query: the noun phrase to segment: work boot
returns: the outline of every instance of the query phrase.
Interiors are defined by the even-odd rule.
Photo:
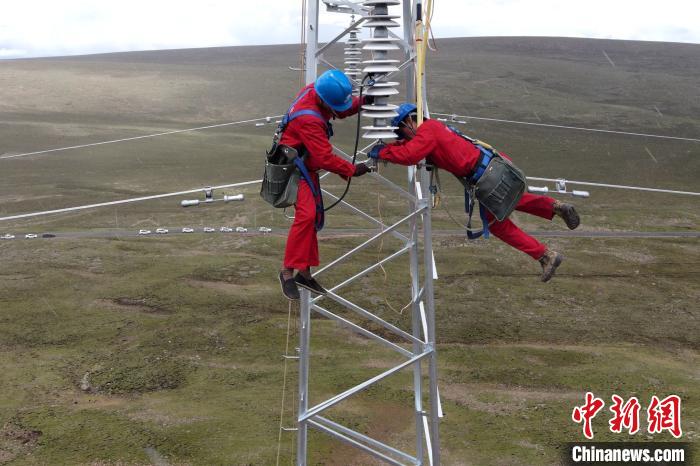
[[[289,272],[290,278],[284,278],[284,271],[279,272],[279,279],[282,291],[285,297],[290,300],[300,300],[300,295],[299,290],[293,277],[291,277],[291,272]]]
[[[542,271],[541,282],[548,282],[553,276],[558,266],[560,265],[564,258],[562,254],[555,252],[556,251],[547,250],[544,254],[539,260],[542,267]]]
[[[294,278],[297,285],[305,288],[316,294],[325,295],[327,292],[314,278],[309,275],[308,277],[304,277],[301,273],[297,273]]]
[[[580,218],[573,205],[556,200],[553,205],[554,213],[562,218],[565,222],[567,226],[570,230],[574,230],[579,226],[580,222]]]

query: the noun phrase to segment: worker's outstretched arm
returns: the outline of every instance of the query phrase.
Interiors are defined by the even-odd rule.
[[[302,116],[297,119],[303,120],[303,130],[299,132],[299,136],[304,146],[309,154],[309,160],[307,160],[307,168],[314,170],[322,169],[347,177],[353,176],[355,170],[354,165],[349,162],[342,159],[334,154],[326,133],[325,125],[319,119],[309,116]]]
[[[423,129],[425,127],[421,126],[412,140],[406,142],[402,141],[387,145],[379,153],[380,159],[407,166],[414,165],[432,153],[436,146],[436,141],[432,133]]]

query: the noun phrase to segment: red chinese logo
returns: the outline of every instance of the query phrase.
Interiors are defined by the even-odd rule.
[[[681,398],[676,395],[670,395],[661,400],[654,394],[647,409],[647,431],[651,434],[667,431],[676,438],[680,438],[682,434],[681,423]],[[641,406],[639,400],[635,397],[631,397],[626,401],[614,393],[611,398],[613,402],[609,409],[614,416],[608,421],[610,432],[619,433],[626,431],[632,436],[640,431],[640,416]],[[585,396],[585,404],[573,408],[572,419],[575,423],[583,424],[583,434],[589,440],[594,438],[592,423],[593,418],[602,410],[605,404],[603,400],[597,397],[592,392],[587,392]]]
[[[639,414],[641,407],[640,403],[636,397],[632,397],[623,405],[623,399],[617,395],[612,395],[612,399],[614,403],[610,408],[614,415],[612,419],[609,421],[610,431],[614,433],[621,433],[623,429],[627,429],[631,436],[639,431]]]
[[[676,438],[680,438],[682,434],[680,419],[681,398],[676,395],[671,395],[660,401],[657,396],[652,396],[651,402],[647,410],[648,424],[648,433],[660,433],[666,429]]]
[[[594,437],[592,429],[592,420],[601,409],[603,408],[604,404],[603,400],[594,396],[591,392],[587,392],[585,397],[586,401],[584,405],[575,407],[572,413],[572,418],[574,422],[579,423],[583,422],[583,432],[586,438],[591,439]]]

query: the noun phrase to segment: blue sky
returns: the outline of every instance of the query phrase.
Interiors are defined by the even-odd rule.
[[[0,18],[0,58],[66,55],[135,50],[286,43],[299,42],[300,12],[301,0],[138,0],[25,0],[21,2],[3,2]],[[575,2],[563,0],[435,0],[434,33],[438,37],[489,36],[563,36],[700,43],[700,0],[667,0],[663,2],[620,0],[591,0]],[[322,12],[321,17],[323,39],[327,39],[339,32],[350,22],[348,15]],[[395,6],[393,10],[398,14],[401,7]]]

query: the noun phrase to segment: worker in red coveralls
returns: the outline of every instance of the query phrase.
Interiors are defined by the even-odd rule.
[[[333,154],[329,139],[332,134],[330,119],[343,118],[357,113],[363,103],[369,103],[370,99],[365,97],[361,103],[358,97],[352,97],[352,85],[349,79],[342,71],[330,70],[322,74],[315,82],[304,87],[297,96],[288,113],[288,123],[279,142],[295,149],[301,154],[306,154],[305,163],[313,188],[303,175],[299,181],[294,220],[288,234],[283,265],[279,274],[279,278],[283,294],[290,300],[299,299],[298,285],[306,288],[315,293],[325,294],[326,290],[312,277],[310,268],[319,265],[319,258],[317,232],[323,226],[323,206],[318,175],[318,170],[326,170],[345,177],[362,176],[370,170],[365,163],[355,165]],[[294,275],[294,269],[299,272]]]
[[[399,115],[395,117],[392,126],[399,127],[396,131],[400,140],[389,145],[375,145],[368,155],[372,158],[385,160],[402,165],[413,165],[425,158],[428,163],[462,178],[470,179],[475,171],[481,152],[478,147],[441,122],[427,118],[419,127],[416,123],[416,106],[407,102],[399,107]],[[490,212],[486,211],[486,216],[490,232],[506,243],[539,261],[542,267],[541,281],[546,282],[550,280],[563,259],[561,254],[549,249],[537,240],[524,232],[509,219],[497,222]],[[550,197],[528,193],[524,193],[516,206],[516,210],[550,220],[556,215],[560,216],[565,222],[569,229],[575,229],[581,221],[573,205],[560,202]]]

